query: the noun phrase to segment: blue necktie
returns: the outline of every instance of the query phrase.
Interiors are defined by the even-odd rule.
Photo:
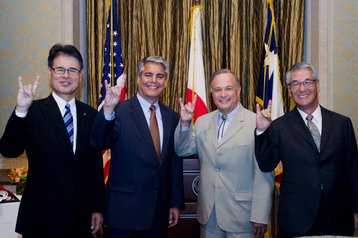
[[[70,104],[67,103],[65,106],[66,111],[65,112],[63,119],[64,119],[65,126],[67,130],[72,146],[74,141],[74,137],[73,133],[74,131],[73,124],[73,118],[71,113]]]

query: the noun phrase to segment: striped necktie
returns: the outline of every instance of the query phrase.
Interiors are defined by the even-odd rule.
[[[74,137],[73,118],[71,113],[70,104],[67,103],[65,106],[65,110],[66,110],[63,118],[65,125],[67,131],[72,145],[73,145],[74,139]]]
[[[221,119],[222,119],[220,124],[218,128],[218,140],[219,140],[223,137],[225,126],[226,121],[228,117],[227,114],[222,114]]]
[[[307,125],[312,135],[314,141],[318,150],[319,152],[320,150],[320,143],[321,137],[318,129],[314,122],[312,122],[313,116],[311,115],[307,115],[306,119],[307,121]]]

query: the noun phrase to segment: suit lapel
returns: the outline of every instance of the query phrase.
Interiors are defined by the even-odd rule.
[[[163,128],[163,140],[161,156],[161,163],[163,159],[166,158],[167,149],[169,145],[170,140],[169,135],[170,137],[170,128],[172,128],[172,124],[171,126],[172,121],[170,117],[169,118],[169,113],[167,112],[167,108],[164,107],[164,105],[160,104],[160,110],[162,118]]]
[[[82,147],[83,141],[85,139],[86,135],[86,128],[90,128],[90,124],[89,126],[88,123],[87,117],[88,117],[87,113],[88,113],[82,105],[76,100],[77,119],[77,127],[76,146],[76,154],[79,152]]]
[[[209,119],[208,124],[208,128],[211,128],[211,130],[209,130],[209,133],[208,138],[211,138],[213,144],[215,148],[218,146],[218,136],[217,132],[218,126],[218,110],[216,110]]]
[[[334,126],[333,120],[331,120],[331,116],[329,112],[329,111],[322,107],[321,108],[322,119],[322,123],[321,142],[321,146],[320,150],[323,151],[326,144],[327,144],[329,137],[331,131]]]
[[[49,97],[45,99],[43,106],[44,112],[47,116],[53,123],[57,128],[58,130],[58,134],[63,137],[67,144],[71,146],[72,146],[66,129],[64,123],[60,110],[57,104],[52,95],[49,96]]]
[[[130,99],[131,105],[131,111],[130,113],[132,117],[132,119],[138,129],[139,133],[140,131],[142,136],[152,154],[150,157],[153,158],[157,158],[156,154],[155,149],[147,122],[141,106],[136,96],[134,96]]]
[[[220,141],[218,145],[218,148],[224,144],[232,137],[241,130],[242,126],[243,126],[242,123],[244,120],[244,115],[243,115],[241,107],[240,107],[239,111],[236,114],[230,123],[224,134],[223,138]]]
[[[319,153],[317,148],[315,144],[312,136],[311,133],[306,124],[303,120],[297,108],[294,108],[292,111],[286,114],[289,121],[290,121],[289,125],[292,126],[295,132],[295,134],[303,138],[304,138],[304,140],[308,142],[308,143],[313,149]]]

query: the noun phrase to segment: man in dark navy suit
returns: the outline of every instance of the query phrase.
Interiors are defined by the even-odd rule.
[[[349,118],[328,110],[319,105],[318,97],[319,89],[319,79],[316,71],[311,64],[303,62],[294,65],[286,74],[286,82],[289,88],[290,95],[296,104],[296,108],[271,123],[271,102],[267,109],[261,110],[257,104],[256,146],[255,151],[260,169],[265,172],[273,170],[281,160],[283,167],[283,177],[280,192],[278,218],[281,237],[295,237],[317,235],[337,235],[352,236],[354,231],[358,226],[358,160],[357,145],[352,123]]]
[[[177,113],[159,102],[159,98],[163,91],[168,77],[168,65],[162,57],[156,56],[151,56],[143,59],[138,66],[137,75],[138,93],[130,99],[119,104],[120,86],[110,87],[106,82],[106,96],[104,101],[103,110],[98,115],[95,121],[91,138],[92,144],[99,149],[111,149],[111,163],[106,190],[107,200],[105,215],[105,223],[107,227],[107,238],[119,237],[124,238],[162,238],[166,237],[167,228],[176,225],[179,219],[179,209],[183,208],[183,192],[182,161],[174,152],[174,131],[179,119]],[[157,124],[159,131],[159,138],[155,139],[151,135],[151,126]],[[155,116],[158,122],[152,122],[151,111]]]
[[[75,94],[82,80],[83,59],[80,53],[74,46],[56,44],[50,49],[48,59],[48,74],[52,92],[46,99],[34,100],[39,82],[38,76],[33,84],[24,85],[21,77],[19,77],[19,88],[15,109],[8,122],[3,136],[0,141],[0,153],[7,157],[17,157],[26,151],[29,167],[27,181],[20,205],[16,227],[16,232],[23,234],[23,238],[60,238],[91,237],[101,226],[104,207],[104,187],[101,150],[95,150],[91,145],[89,139],[93,121],[97,113],[95,109],[77,100]]]

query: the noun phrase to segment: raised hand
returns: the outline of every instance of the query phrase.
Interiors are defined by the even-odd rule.
[[[40,76],[36,76],[36,78],[33,84],[24,85],[21,76],[19,76],[18,79],[19,90],[18,91],[16,105],[16,110],[19,112],[27,112],[33,101],[36,95],[36,92],[39,84],[40,78]]]
[[[188,102],[188,103],[184,105],[184,102],[182,98],[179,98],[180,108],[180,120],[181,126],[189,126],[194,115],[194,112],[197,99],[197,95],[195,93],[193,100],[193,102]]]
[[[126,75],[124,73],[117,81],[117,85],[111,87],[106,79],[106,82],[105,80],[106,95],[104,101],[103,110],[104,108],[104,113],[110,115],[113,113],[114,109],[119,102],[120,98],[121,91],[125,83],[126,79]]]
[[[270,100],[267,108],[265,109],[260,110],[260,106],[257,102],[256,107],[256,128],[258,132],[264,132],[270,125],[272,121],[271,118],[271,114],[272,104],[271,100]]]

